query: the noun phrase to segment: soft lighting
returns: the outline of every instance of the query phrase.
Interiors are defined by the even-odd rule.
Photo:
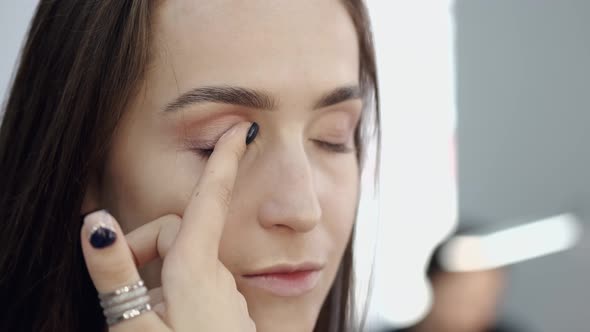
[[[455,116],[454,51],[454,29],[451,14],[451,1],[431,0],[397,1],[369,0],[368,4],[373,24],[381,92],[382,138],[381,173],[378,203],[365,198],[361,203],[356,245],[357,265],[357,278],[360,282],[359,298],[366,296],[367,275],[373,265],[372,258],[376,248],[374,266],[375,277],[370,301],[369,326],[374,329],[383,326],[405,326],[418,320],[428,312],[431,301],[431,291],[424,271],[433,250],[454,227],[457,217],[454,148]],[[376,247],[371,242],[377,237]]]

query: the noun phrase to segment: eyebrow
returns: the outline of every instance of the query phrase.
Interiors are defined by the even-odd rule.
[[[361,91],[358,85],[351,85],[337,88],[326,94],[317,101],[314,107],[314,110],[326,107],[340,103],[348,100],[357,99],[361,98]]]
[[[177,111],[192,104],[207,103],[207,102],[237,105],[255,109],[268,110],[275,110],[278,106],[278,99],[264,91],[234,86],[207,86],[193,89],[181,95],[173,101],[166,105],[164,109],[165,113]],[[314,110],[343,102],[348,100],[360,98],[361,94],[360,88],[356,85],[350,85],[337,88],[322,96],[314,105]]]

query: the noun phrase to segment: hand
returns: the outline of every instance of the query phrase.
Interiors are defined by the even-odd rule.
[[[144,332],[225,331],[255,331],[256,327],[248,312],[246,300],[238,290],[232,274],[218,259],[219,245],[231,198],[239,162],[246,149],[245,138],[250,124],[241,123],[228,130],[219,140],[212,154],[185,210],[182,219],[177,216],[165,216],[142,226],[124,237],[120,227],[113,217],[102,211],[88,215],[81,232],[82,248],[89,273],[98,292],[107,293],[140,280],[136,264],[141,265],[158,257],[163,257],[162,287],[155,292],[161,293],[162,303],[156,305],[155,310],[110,327],[110,332],[123,332],[140,331]],[[113,228],[117,238],[112,244],[106,245],[110,241],[103,241],[104,248],[95,248],[89,240],[93,228],[101,224]]]

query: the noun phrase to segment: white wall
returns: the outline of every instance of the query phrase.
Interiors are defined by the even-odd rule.
[[[21,44],[34,10],[37,1],[29,0],[0,0],[0,39],[1,43],[0,54],[0,101],[4,101],[6,96],[8,85],[11,78],[17,57],[20,50]]]

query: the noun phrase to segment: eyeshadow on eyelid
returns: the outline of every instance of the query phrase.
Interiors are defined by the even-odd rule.
[[[177,130],[177,134],[186,139],[186,136],[207,138],[208,140],[217,139],[226,131],[236,124],[244,120],[244,118],[236,115],[231,115],[208,119],[192,121],[190,119],[180,120]]]
[[[338,131],[344,131],[351,130],[355,125],[357,117],[353,115],[348,112],[335,112],[331,114],[327,114],[318,121],[321,126],[326,126]]]

